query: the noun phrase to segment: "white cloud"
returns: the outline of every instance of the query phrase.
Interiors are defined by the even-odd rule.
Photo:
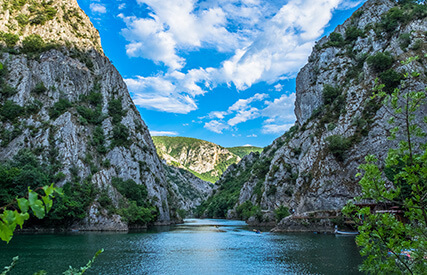
[[[151,136],[175,136],[179,135],[179,133],[174,131],[150,131]]]
[[[208,87],[209,85],[206,81],[209,70],[198,69],[200,70],[190,70],[187,74],[183,74],[176,71],[157,76],[147,77],[138,76],[134,78],[124,79],[127,85],[135,104],[148,109],[154,109],[160,111],[174,113],[185,114],[198,109],[195,99],[196,96],[206,94],[206,90],[202,89],[200,86]],[[205,82],[205,84],[200,83]]]
[[[305,63],[313,47],[315,40],[319,38],[332,16],[332,11],[338,7],[340,0],[325,0],[313,1],[291,0],[279,10],[275,16],[265,24],[262,31],[249,47],[245,48],[237,49],[235,55],[230,59],[224,62],[220,69],[225,81],[234,84],[238,90],[243,90],[249,87],[253,84],[262,81],[272,83],[283,77],[294,77],[296,73]]]
[[[295,93],[288,95],[284,94],[279,98],[277,98],[272,101],[266,101],[262,102],[262,108],[257,108],[251,105],[254,103],[262,101],[269,96],[268,95],[259,93],[247,99],[240,99],[230,106],[227,111],[218,111],[212,112],[207,116],[200,119],[208,118],[212,118],[215,116],[222,121],[212,120],[204,127],[207,129],[218,133],[235,126],[241,123],[261,117],[265,117],[266,118],[263,124],[262,132],[265,134],[278,133],[283,133],[293,125],[295,121],[294,109]],[[256,135],[249,135],[246,137],[256,137]],[[225,122],[221,120],[227,120]]]
[[[98,13],[103,14],[107,12],[106,7],[104,5],[96,3],[91,3],[90,5],[90,9],[92,13]]]
[[[265,102],[267,106],[263,109],[262,114],[264,117],[268,117],[271,119],[279,119],[282,121],[295,121],[294,107],[296,96],[295,92],[289,95],[283,95],[279,98],[274,99],[272,102],[268,101]]]
[[[282,91],[284,86],[281,84],[279,83],[274,86],[275,91],[279,92]]]
[[[121,10],[125,8],[126,8],[126,3],[121,3],[120,5],[119,3],[118,9]]]
[[[259,137],[255,134],[253,134],[245,136],[250,138],[251,137],[255,137],[253,138]],[[250,145],[249,144],[249,146],[250,146]]]
[[[229,128],[229,126],[221,122],[215,120],[211,120],[213,121],[207,122],[205,123],[204,128],[205,128],[213,132],[218,133],[222,133],[222,131]]]
[[[295,77],[300,68],[305,64],[315,42],[323,33],[331,18],[333,10],[350,8],[360,4],[359,0],[344,1],[340,0],[290,0],[284,5],[274,1],[258,0],[208,0],[204,1],[186,0],[137,0],[138,4],[146,6],[151,13],[145,18],[120,15],[127,27],[121,31],[128,42],[126,50],[129,57],[142,57],[166,66],[168,71],[152,78],[169,83],[172,88],[167,94],[154,85],[149,85],[152,81],[147,77],[136,77],[140,84],[145,83],[143,91],[135,92],[130,88],[140,106],[169,112],[186,113],[197,109],[196,97],[204,94],[217,85],[225,83],[233,85],[239,90],[244,90],[256,83],[264,81],[271,84],[283,79]],[[186,72],[181,71],[186,64],[185,53],[205,48],[232,53],[231,57],[225,60],[216,68],[205,68],[193,69]],[[235,125],[254,118],[265,115],[251,108],[240,111],[229,109],[227,113],[213,112],[207,116],[211,119],[225,119],[226,115],[235,112],[235,117],[228,119],[229,125]],[[282,84],[275,84],[274,89],[280,92],[283,88]]]
[[[289,123],[287,124],[272,124],[264,125],[262,129],[262,133],[267,134],[277,134],[284,133],[291,128],[294,124],[295,123]]]

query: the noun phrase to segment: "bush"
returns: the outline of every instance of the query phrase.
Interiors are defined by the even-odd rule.
[[[383,30],[387,32],[392,32],[396,29],[399,24],[399,22],[403,22],[405,17],[403,12],[400,8],[396,7],[393,8],[391,8],[382,18],[380,24]]]
[[[82,184],[76,183],[72,184],[68,182],[63,187],[63,191],[64,195],[57,198],[53,206],[52,211],[48,214],[47,218],[44,222],[48,225],[54,225],[60,227],[69,227],[77,221],[79,221],[85,218],[87,214],[87,210],[93,202],[96,196],[96,191],[93,184],[86,182]]]
[[[134,201],[130,201],[128,207],[119,209],[118,212],[124,219],[126,221],[131,225],[145,225],[151,222],[155,221],[157,212],[155,208],[153,207],[139,207]]]
[[[11,96],[17,93],[16,89],[9,85],[4,82],[0,85],[0,94],[4,95],[6,98]]]
[[[393,63],[394,59],[389,52],[380,53],[380,52],[376,54],[367,58],[367,62],[372,69],[376,72],[379,73],[385,71],[391,67]]]
[[[16,121],[24,112],[24,108],[14,103],[13,101],[9,100],[5,102],[5,103],[0,110],[0,115],[8,120],[12,121]]]
[[[39,84],[38,82],[32,91],[33,92],[37,94],[39,94],[43,93],[47,91],[47,89],[44,84],[43,82],[39,82]]]
[[[356,27],[355,26],[351,26],[347,28],[345,32],[346,41],[353,41],[357,40],[358,37],[364,35],[364,32]]]
[[[387,71],[381,73],[379,76],[380,79],[383,84],[386,84],[386,88],[385,86],[384,90],[390,93],[396,88],[397,88],[403,78],[403,75],[398,73],[392,69],[388,69]]]
[[[279,222],[284,218],[290,215],[289,208],[282,205],[275,209],[275,211],[276,221]]]
[[[409,45],[410,45],[411,41],[411,37],[410,33],[404,33],[399,36],[399,43],[400,47],[404,52]]]
[[[129,139],[128,141],[129,135],[129,129],[124,125],[120,123],[119,124],[114,126],[112,132],[113,132],[112,137],[111,148],[117,147],[118,146],[122,146],[127,147],[129,144]]]
[[[253,205],[251,201],[247,200],[249,201],[247,201],[240,205],[236,208],[236,213],[239,218],[243,220],[248,220],[250,217],[255,216],[260,216],[261,212],[260,207],[258,206]]]
[[[94,130],[93,136],[92,139],[92,145],[96,147],[97,152],[104,154],[107,152],[107,148],[105,146],[105,138],[103,129],[99,126],[97,126]]]
[[[9,48],[13,48],[19,40],[19,36],[15,34],[10,33],[6,33],[2,32],[1,34],[0,32],[0,38],[5,42],[7,47]]]
[[[351,144],[350,140],[346,138],[339,135],[333,135],[326,138],[328,149],[334,156],[338,161],[343,161],[345,157],[346,151],[350,148]]]
[[[325,105],[333,103],[337,97],[341,94],[341,90],[337,87],[334,87],[328,84],[325,84],[323,90],[323,100]]]
[[[101,124],[104,119],[104,114],[103,116],[101,107],[97,108],[94,110],[90,108],[83,106],[78,106],[76,109],[79,115],[81,115],[88,123],[96,125]]]
[[[49,114],[50,118],[54,120],[67,111],[67,109],[72,107],[72,105],[69,101],[68,99],[60,98],[59,101],[54,104],[54,106],[49,109]]]
[[[109,114],[112,118],[112,122],[113,124],[117,124],[121,122],[122,118],[125,114],[125,113],[122,106],[122,100],[120,99],[114,99],[109,102],[108,111]]]
[[[341,34],[340,33],[332,32],[329,37],[329,41],[325,44],[326,46],[337,47],[343,47],[345,44],[345,42]]]
[[[22,52],[25,53],[39,53],[43,51],[45,49],[46,45],[46,44],[40,35],[34,34],[32,34],[24,38],[22,45]]]
[[[147,200],[148,196],[148,194],[147,187],[143,184],[138,184],[133,180],[130,179],[125,181],[121,178],[116,177],[112,179],[112,184],[117,190],[117,191],[127,199],[135,202],[137,206],[142,206],[146,207],[150,205],[149,204]]]
[[[20,27],[22,27],[26,26],[29,22],[29,18],[24,14],[20,14],[16,17],[16,21],[17,20]]]

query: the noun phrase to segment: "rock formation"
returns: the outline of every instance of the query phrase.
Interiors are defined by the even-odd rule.
[[[363,162],[366,155],[374,154],[380,159],[384,159],[389,147],[395,147],[397,141],[388,141],[387,137],[392,126],[388,122],[388,107],[384,106],[380,98],[371,98],[377,77],[390,90],[399,86],[405,72],[417,71],[421,75],[403,88],[419,91],[425,91],[426,83],[426,45],[427,23],[425,7],[408,6],[404,7],[388,0],[373,0],[367,2],[344,23],[336,28],[333,33],[317,42],[307,63],[297,76],[295,112],[297,119],[296,125],[289,131],[277,139],[257,157],[252,156],[244,158],[239,164],[228,169],[216,185],[222,186],[227,185],[232,180],[236,183],[243,179],[242,187],[228,214],[229,218],[241,218],[243,210],[255,215],[255,220],[263,222],[276,221],[275,210],[283,206],[295,211],[294,217],[306,222],[308,217],[316,217],[325,225],[321,216],[333,217],[332,212],[339,211],[348,200],[359,194],[358,180],[355,176],[359,172],[358,167]],[[288,226],[300,223],[287,217],[279,225],[279,230],[288,230]],[[416,120],[420,121],[427,112],[425,103],[420,109]],[[417,60],[409,64],[400,63],[412,56],[418,56]],[[238,207],[249,201],[243,209]]]
[[[2,51],[0,58],[2,77],[2,90],[0,94],[1,119],[0,123],[1,135],[0,160],[10,159],[25,148],[31,150],[43,164],[55,167],[55,174],[61,175],[57,181],[57,186],[62,186],[67,182],[86,181],[107,192],[114,206],[118,207],[123,197],[112,184],[112,179],[132,180],[139,185],[145,185],[148,193],[147,201],[157,209],[157,224],[168,224],[176,220],[176,209],[171,209],[169,204],[177,198],[173,189],[167,182],[163,166],[157,155],[153,143],[146,126],[130,97],[123,79],[102,51],[99,34],[75,0],[35,1],[16,1],[0,0],[1,13],[0,24]],[[88,210],[88,216],[78,225],[81,229],[102,230],[126,230],[127,226],[117,214],[108,214],[98,202],[98,194]]]

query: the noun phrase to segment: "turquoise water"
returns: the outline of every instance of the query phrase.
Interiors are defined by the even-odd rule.
[[[244,222],[225,220],[210,220],[188,219],[185,224],[169,227],[165,227],[137,233],[85,233],[16,235],[8,245],[0,243],[0,266],[4,266],[11,262],[12,257],[19,255],[20,259],[15,269],[9,274],[30,274],[43,268],[50,274],[61,274],[70,265],[74,267],[84,266],[97,250],[104,248],[105,252],[100,255],[93,266],[86,274],[358,274],[357,267],[361,260],[353,237],[337,237],[333,235],[315,234],[284,234],[264,232],[256,235]]]

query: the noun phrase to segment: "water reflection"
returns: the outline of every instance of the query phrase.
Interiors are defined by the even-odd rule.
[[[151,230],[144,232],[134,232],[126,234],[101,233],[35,235],[17,235],[9,245],[0,244],[0,267],[8,264],[13,256],[20,255],[20,262],[12,274],[31,274],[42,267],[51,274],[60,274],[69,266],[83,266],[99,248],[104,248],[105,252],[100,256],[88,274],[284,274],[357,274],[357,266],[361,260],[352,237],[339,238],[332,235],[300,234],[281,234],[265,232],[256,235],[243,221],[189,219],[182,225],[173,226],[168,230]]]

